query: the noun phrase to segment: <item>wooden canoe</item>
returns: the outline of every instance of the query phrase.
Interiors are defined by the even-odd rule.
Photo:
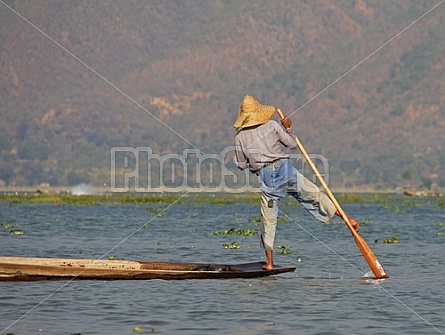
[[[156,262],[124,260],[65,259],[55,258],[4,257],[0,257],[0,281],[27,281],[50,280],[138,280],[159,279],[168,280],[201,279],[246,278],[255,278],[295,271],[295,267],[288,268],[276,266],[273,270],[262,270],[263,262],[246,263],[230,265],[190,263]]]

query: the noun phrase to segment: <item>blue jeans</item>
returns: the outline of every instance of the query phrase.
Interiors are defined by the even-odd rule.
[[[277,162],[260,170],[261,188],[262,193],[261,200],[261,212],[262,216],[261,225],[261,247],[266,250],[273,250],[278,213],[278,202],[283,198],[289,195],[293,196],[307,211],[319,221],[324,222],[328,222],[334,215],[336,211],[335,206],[329,198],[324,192],[320,191],[318,187],[307,179],[293,167],[288,159],[282,159]]]

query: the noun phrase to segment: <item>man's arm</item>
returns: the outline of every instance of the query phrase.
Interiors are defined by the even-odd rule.
[[[235,148],[235,162],[239,169],[242,170],[248,168],[248,162],[247,157],[246,157],[242,148],[241,143],[238,139],[236,139]]]
[[[285,118],[281,120],[281,123],[285,129],[285,131],[282,127],[278,126],[276,128],[280,141],[283,145],[292,149],[297,148],[297,145],[294,132],[291,127],[292,125],[292,121],[287,117],[285,117]]]

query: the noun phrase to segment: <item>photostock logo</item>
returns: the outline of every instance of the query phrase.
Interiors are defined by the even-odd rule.
[[[226,147],[220,154],[205,154],[196,149],[186,149],[180,154],[169,154],[161,155],[154,153],[150,147],[115,147],[111,149],[111,163],[110,170],[112,192],[215,192],[223,191],[232,193],[253,192],[261,192],[261,185],[258,175],[252,173],[247,169],[240,171],[236,165],[235,146]],[[299,173],[304,174],[312,183],[317,184],[316,175],[309,170],[307,162],[301,154],[289,154],[292,164]],[[311,159],[319,168],[324,179],[328,183],[328,162],[322,155],[311,155]],[[309,186],[304,183],[296,186],[304,189]]]

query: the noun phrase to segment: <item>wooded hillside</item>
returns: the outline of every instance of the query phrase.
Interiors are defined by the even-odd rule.
[[[329,164],[330,184],[337,188],[392,188],[430,183],[445,187],[445,81],[445,4],[435,7],[439,0],[413,0],[381,1],[377,0],[245,1],[226,0],[200,1],[10,1],[0,4],[0,180],[7,185],[36,185],[47,183],[54,186],[75,185],[83,182],[97,185],[110,184],[110,160],[113,147],[148,147],[157,155],[182,154],[187,149],[198,149],[203,154],[219,154],[232,143],[235,132],[232,126],[244,94],[251,94],[264,104],[274,105],[290,115],[297,133],[308,152],[325,156]]]

